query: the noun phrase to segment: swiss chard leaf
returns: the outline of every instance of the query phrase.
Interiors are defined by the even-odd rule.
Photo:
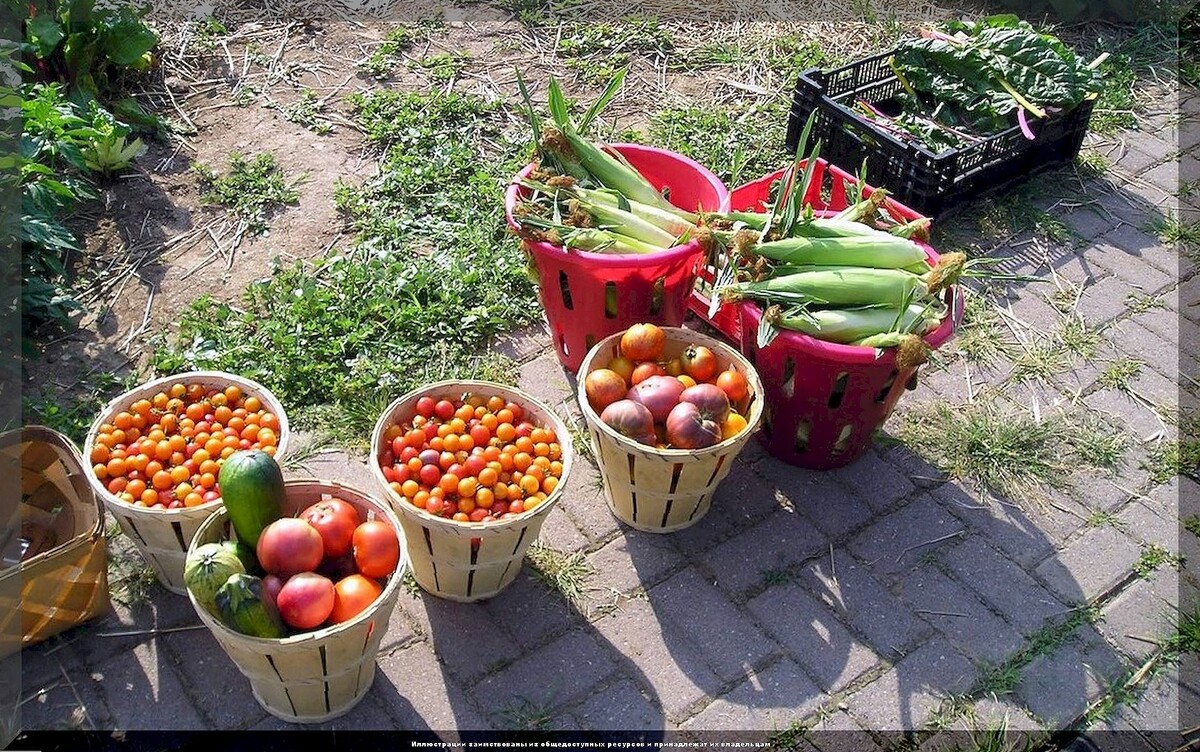
[[[50,56],[58,45],[66,36],[62,26],[49,15],[39,15],[29,20],[27,26],[27,35],[34,46],[38,58],[46,58]]]
[[[147,27],[133,14],[126,12],[122,17],[108,26],[103,36],[104,51],[109,60],[119,65],[126,66],[132,65],[141,59],[143,55],[153,49],[158,42],[158,36]]]

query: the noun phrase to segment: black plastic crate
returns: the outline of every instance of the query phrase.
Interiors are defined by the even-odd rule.
[[[1094,98],[1087,99],[1071,110],[1028,122],[1036,138],[1027,139],[1018,125],[972,145],[935,154],[923,146],[904,142],[853,111],[855,101],[864,100],[887,112],[902,88],[888,64],[892,50],[828,71],[813,68],[799,75],[787,127],[787,148],[794,153],[805,122],[813,111],[817,111],[809,144],[822,140],[821,157],[851,172],[857,172],[863,160],[867,159],[867,182],[887,189],[899,201],[930,217],[944,216],[971,199],[1003,189],[1043,169],[1072,160],[1080,150],[1094,106]]]

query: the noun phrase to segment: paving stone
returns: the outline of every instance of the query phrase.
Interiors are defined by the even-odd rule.
[[[1161,435],[1167,428],[1153,411],[1126,393],[1110,388],[1103,388],[1084,398],[1084,402],[1088,407],[1101,413],[1118,425],[1123,425],[1139,441],[1144,442]]]
[[[730,731],[753,729],[783,730],[817,708],[824,696],[815,684],[805,676],[799,666],[790,660],[784,659],[769,667],[753,674],[726,694],[717,698],[702,711],[682,725],[683,729],[725,730]]]
[[[1178,373],[1179,365],[1179,350],[1177,341],[1167,341],[1151,331],[1131,320],[1127,319],[1112,327],[1109,333],[1114,344],[1129,357],[1139,360],[1155,371],[1166,376],[1171,382],[1166,389],[1172,394],[1177,394],[1179,388],[1173,383]]]
[[[422,592],[421,598],[398,603],[414,621],[422,634],[426,635],[446,669],[461,682],[470,683],[494,668],[517,658],[520,654],[522,642],[501,625],[495,623],[492,615],[483,603],[457,603]]]
[[[390,616],[385,633],[381,640],[380,651],[384,652],[417,639],[417,635],[411,618],[405,610],[399,607],[394,607]],[[410,603],[414,600],[404,589],[405,584],[401,583],[397,601],[404,600]]]
[[[697,646],[703,647],[705,657],[715,672],[725,681],[733,681],[760,664],[774,652],[774,648],[761,632],[713,586],[703,580],[695,570],[687,569],[648,591],[650,603],[661,620],[671,622]]]
[[[554,405],[572,398],[573,390],[562,365],[554,352],[550,351],[520,366],[518,378],[518,387],[527,394],[547,404]]]
[[[879,511],[890,507],[913,491],[914,484],[882,459],[875,451],[869,450],[853,463],[834,472],[834,476],[851,488],[875,510]]]
[[[273,715],[265,714],[263,718],[248,729],[252,732],[270,731],[283,732],[295,732],[301,730],[323,732],[358,732],[362,731],[375,732],[393,729],[396,723],[389,715],[380,702],[374,695],[374,684],[372,689],[344,714],[330,720],[318,723],[304,723],[285,721]]]
[[[882,450],[882,456],[900,472],[918,487],[926,488],[940,485],[942,480],[945,476],[934,466],[928,462],[906,445],[898,444]]]
[[[1181,693],[1177,666],[1169,666],[1152,678],[1133,704],[1122,705],[1115,709],[1114,715],[1125,721],[1155,742],[1161,749],[1172,750],[1180,749],[1186,746],[1186,741],[1179,730],[1188,727],[1182,724],[1184,720],[1180,711]]]
[[[612,673],[617,666],[609,645],[604,643],[590,630],[576,630],[525,656],[502,670],[487,676],[470,687],[469,693],[481,707],[487,707],[495,703],[496,698],[524,698],[538,707],[553,709],[565,706],[588,695],[594,685]]]
[[[1159,508],[1153,509],[1145,502],[1137,501],[1123,508],[1116,518],[1124,525],[1127,534],[1144,544],[1161,546],[1174,554],[1179,554],[1179,518],[1177,508],[1173,510]]]
[[[853,635],[833,610],[795,584],[786,584],[770,588],[749,602],[747,607],[771,635],[812,675],[823,690],[831,693],[837,691],[875,665],[878,660],[873,650]]]
[[[96,639],[77,639],[73,641],[73,647],[79,658],[93,665],[115,656],[126,654],[141,645],[155,642],[154,630],[186,626],[197,626],[201,623],[189,599],[166,590],[156,582],[151,587],[146,601],[132,608],[114,601],[110,612],[77,629],[74,633],[80,636],[103,633],[132,633],[127,635]]]
[[[814,725],[805,735],[805,739],[822,752],[875,752],[882,749],[875,736],[856,722],[848,713],[842,710],[836,710]]]
[[[706,664],[702,656],[703,649],[695,646],[674,626],[661,620],[646,600],[631,600],[613,613],[597,619],[592,626],[600,637],[608,641],[621,656],[621,673],[631,674],[649,688],[652,702],[663,708],[669,719],[681,719],[688,709],[706,697],[719,692],[723,682]]]
[[[166,730],[205,729],[207,725],[198,713],[173,667],[171,660],[155,642],[146,642],[125,653],[117,655],[95,665],[91,677],[101,676],[102,692],[113,718],[124,730]],[[243,702],[248,701],[248,687],[244,681],[241,688],[247,691],[241,695]]]
[[[1136,176],[1148,168],[1166,159],[1173,149],[1171,146],[1160,140],[1145,134],[1135,134],[1128,144],[1128,148],[1114,164],[1120,171],[1130,175]]]
[[[1079,516],[1050,507],[1005,503],[992,499],[982,500],[968,492],[956,483],[948,483],[933,492],[934,497],[947,509],[1023,567],[1029,568],[1053,552],[1060,541],[1070,535],[1082,523]]]
[[[604,593],[626,593],[640,587],[650,587],[658,583],[669,572],[679,567],[684,560],[671,543],[670,537],[627,528],[615,539],[588,557],[596,572],[589,585]]]
[[[710,511],[696,524],[670,535],[680,552],[686,556],[695,555],[728,538],[740,530],[746,529],[763,519],[773,511],[784,505],[775,488],[787,488],[785,479],[752,470],[738,459],[729,474],[717,488]],[[772,468],[778,463],[772,458],[763,461]]]
[[[248,728],[262,719],[264,709],[251,698],[249,681],[224,651],[209,629],[204,629],[178,635],[186,638],[160,641],[183,682],[189,689],[195,705],[206,721],[205,728],[235,729]]]
[[[124,728],[124,716],[114,716],[102,693],[103,681],[98,681],[80,666],[67,662],[65,666],[70,676],[69,682],[59,673],[58,680],[41,683],[37,686],[23,682],[20,688],[23,703],[20,707],[20,728],[25,731],[50,731],[107,729]],[[122,710],[128,710],[128,705],[122,705]]]
[[[560,508],[553,508],[547,515],[539,532],[538,539],[550,547],[563,552],[569,553],[582,550],[588,546],[589,540],[578,530],[568,514]]]
[[[980,700],[971,707],[976,726],[988,729],[1003,728],[1016,732],[1041,731],[1041,724],[1029,714],[1027,710],[1009,697],[999,698],[992,696]]]
[[[1125,300],[1127,296],[1136,291],[1125,281],[1115,276],[1103,279],[1086,289],[1079,298],[1075,310],[1088,326],[1100,325],[1112,320],[1126,311]]]
[[[993,612],[970,591],[932,566],[923,566],[905,577],[900,584],[897,594],[913,607],[915,614],[935,628],[968,657],[996,664],[1003,662],[1021,646],[1022,638],[1016,630]]]
[[[1149,330],[1166,343],[1174,343],[1178,345],[1181,341],[1180,336],[1180,314],[1175,308],[1153,307],[1141,313],[1134,314],[1130,319],[1135,323]]]
[[[87,638],[94,628],[88,625],[67,631],[36,645],[27,647],[0,660],[0,682],[6,682],[10,677],[19,678],[23,693],[28,694],[49,684],[61,681],[63,671],[75,666],[84,664],[82,657],[75,651],[73,643]]]
[[[593,464],[586,461],[580,461],[575,463],[564,487],[564,492],[559,505],[560,509],[567,514],[577,529],[593,542],[606,539],[619,531],[620,525],[618,521],[612,514],[606,502],[601,482],[601,477]]]
[[[737,535],[705,553],[699,560],[712,572],[718,586],[736,595],[761,584],[768,573],[787,569],[826,549],[826,539],[806,517],[790,511],[777,510],[759,524]]]
[[[931,632],[928,626],[916,618],[911,611],[873,576],[871,569],[838,548],[831,557],[818,560],[805,567],[801,574],[801,582],[835,613],[839,619],[865,637],[867,641],[879,654],[892,658]]]
[[[1174,279],[1180,276],[1182,257],[1177,251],[1164,245],[1158,238],[1134,225],[1125,223],[1103,237],[1103,242],[1109,243],[1151,266],[1155,267]],[[1120,264],[1122,268],[1130,269],[1133,265]],[[1114,273],[1119,273],[1118,269],[1113,268]]]
[[[527,565],[512,584],[484,604],[493,622],[507,630],[511,634],[520,635],[523,642],[530,645],[538,644],[551,635],[556,635],[582,625],[585,619],[577,609],[562,593],[552,590],[536,579],[531,567]]]
[[[499,335],[493,349],[500,354],[518,362],[525,362],[538,354],[546,352],[552,346],[548,329],[543,321],[539,321],[532,325],[517,331]]]
[[[950,537],[964,530],[962,522],[939,506],[930,495],[924,494],[892,513],[880,518],[850,541],[848,549],[870,566],[874,575],[883,579],[893,579],[914,567],[924,554],[937,552],[941,547],[950,545]]]
[[[1061,325],[1062,314],[1043,298],[1040,291],[1027,289],[1018,296],[1009,300],[1006,306],[1016,320],[1021,323],[1026,331],[1030,331],[1046,333],[1057,331]],[[1104,284],[1110,280],[1106,279],[1098,282],[1087,289],[1082,296],[1086,298],[1090,291]],[[1081,297],[1080,309],[1084,306]]]
[[[990,546],[982,536],[972,536],[938,554],[939,558],[949,566],[958,580],[972,589],[1023,634],[1029,634],[1041,628],[1048,619],[1061,618],[1068,608],[1007,556]],[[997,583],[1004,583],[1003,587],[997,587]]]
[[[976,679],[976,669],[969,660],[960,654],[944,638],[935,638],[905,656],[890,670],[847,699],[851,713],[867,720],[873,730],[907,730],[921,727],[942,700],[951,695],[967,691]]]
[[[493,727],[472,703],[459,685],[444,671],[429,642],[419,642],[380,657],[378,661],[377,672],[370,694],[397,723],[398,727],[411,730],[460,731],[488,729]]]
[[[1147,640],[1163,639],[1173,631],[1172,624],[1176,612],[1178,592],[1165,592],[1164,580],[1178,580],[1156,573],[1156,577],[1151,580],[1137,579],[1115,598],[1105,605],[1103,612],[1104,619],[1098,626],[1099,631],[1131,658],[1142,661],[1155,651],[1155,645]]]
[[[830,476],[826,475],[814,479],[813,486],[821,488],[819,492],[805,494],[802,500],[795,502],[796,508],[817,528],[830,540],[838,540],[860,528],[872,518],[873,513],[869,505],[852,494]]]
[[[1116,223],[1108,216],[1091,204],[1085,204],[1063,213],[1060,218],[1067,227],[1075,234],[1084,240],[1090,240],[1114,228]]]
[[[1165,752],[1154,746],[1135,729],[1123,721],[1112,724],[1101,724],[1076,738],[1071,744],[1064,748],[1064,752]]]
[[[1124,663],[1103,640],[1072,639],[1051,653],[1039,655],[1024,667],[1015,694],[1047,728],[1061,729],[1078,717],[1119,678],[1125,667]]]
[[[1084,506],[1090,509],[1098,509],[1106,511],[1111,511],[1122,505],[1131,498],[1132,492],[1125,484],[1125,480],[1118,476],[1108,477],[1091,470],[1075,474],[1072,493]]]
[[[1089,602],[1107,591],[1125,577],[1139,557],[1140,550],[1136,542],[1112,527],[1090,528],[1056,556],[1049,558],[1037,567],[1036,572],[1049,588],[1068,603]]]
[[[661,731],[665,724],[661,709],[643,696],[634,682],[625,678],[591,695],[580,707],[571,712],[584,728],[594,731],[617,730],[625,732],[644,731]]]

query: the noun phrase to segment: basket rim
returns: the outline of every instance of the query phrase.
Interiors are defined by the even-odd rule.
[[[91,475],[90,469],[84,466],[81,452],[74,442],[63,434],[47,426],[39,424],[29,424],[0,433],[0,450],[18,444],[41,442],[54,447],[64,463],[74,463],[79,474],[83,476]],[[106,521],[104,505],[89,482],[87,486],[97,513],[96,523],[88,530],[82,531],[55,546],[32,557],[0,570],[0,580],[27,569],[39,565],[50,559],[84,546],[93,545],[103,539]]]
[[[371,473],[384,490],[386,497],[399,514],[461,536],[467,531],[477,537],[482,537],[525,524],[528,520],[547,513],[563,496],[567,480],[574,464],[574,449],[569,438],[571,434],[568,426],[549,406],[519,388],[483,380],[443,380],[415,388],[391,402],[378,419],[372,432],[370,453],[368,464]],[[562,451],[563,470],[555,490],[532,511],[490,522],[459,522],[431,514],[398,497],[388,484],[377,459],[381,455],[383,433],[393,424],[392,415],[400,408],[426,395],[460,387],[468,387],[467,391],[498,390],[511,393],[521,399],[513,401],[525,407],[535,407],[547,415],[557,436],[568,438],[558,442]]]
[[[99,412],[90,427],[85,440],[84,450],[93,445],[100,427],[138,394],[186,379],[222,381],[230,382],[253,394],[270,406],[280,421],[275,457],[277,461],[281,461],[290,442],[290,427],[282,403],[272,392],[260,383],[234,373],[214,370],[199,370],[171,374],[145,382],[111,399]],[[193,517],[200,512],[215,510],[224,503],[220,498],[191,507],[180,507],[176,509],[152,509],[128,504],[111,494],[89,466],[85,466],[86,475],[99,499],[115,512],[119,511],[129,516],[150,517]]]
[[[662,449],[641,443],[619,433],[603,422],[588,402],[585,389],[586,376],[593,368],[602,350],[619,341],[624,332],[617,332],[597,342],[588,353],[580,367],[576,396],[580,409],[589,425],[625,449],[658,456],[669,459],[689,457],[704,457],[723,454],[747,440],[760,426],[765,407],[766,393],[757,371],[745,356],[733,346],[703,333],[683,327],[660,327],[666,334],[668,341],[686,339],[686,344],[700,344],[720,352],[739,365],[751,388],[752,401],[746,427],[739,433],[704,449]]]
[[[571,257],[609,268],[638,267],[651,263],[672,261],[704,251],[697,240],[692,240],[665,250],[642,254],[599,253],[580,250],[567,251],[564,247],[542,241],[530,241],[522,238],[521,242],[545,255]],[[645,145],[621,142],[604,145],[622,153],[655,153],[669,155],[693,168],[713,186],[721,197],[717,211],[728,205],[730,192],[721,180],[707,168],[689,157],[669,150]],[[509,183],[505,191],[504,210],[508,226],[515,234],[520,227],[513,214],[518,197],[528,191],[514,181],[528,176],[537,166],[537,162],[529,162]]]
[[[387,517],[392,524],[400,544],[400,557],[395,571],[372,606],[382,603],[398,594],[399,585],[410,569],[407,543],[401,529],[399,520],[389,504],[382,502],[374,496],[354,486],[337,481],[305,478],[286,480],[284,489],[314,486],[335,496],[339,491],[348,491],[370,502]],[[196,600],[190,589],[185,587],[186,594],[201,620],[210,628],[237,639],[264,646],[293,646],[324,639],[345,631],[369,619],[374,614],[375,608],[368,608],[351,619],[338,624],[282,638],[263,638],[244,634],[231,629],[210,614]],[[228,511],[222,506],[214,511],[202,524],[189,544],[188,555],[194,550],[201,531],[218,524],[228,517]]]
[[[802,332],[781,330],[775,340],[765,350],[781,345],[823,358],[854,365],[867,365],[894,366],[897,355],[895,348],[886,348],[880,356],[875,355],[877,349],[824,341]],[[936,328],[921,337],[931,349],[938,349],[952,337],[962,316],[963,296],[958,293],[957,284],[948,288],[949,308],[947,315]],[[731,199],[741,191],[778,179],[786,170],[781,169],[737,187],[730,193]],[[764,310],[751,300],[735,302],[756,324]],[[929,261],[935,264],[940,257],[939,253],[927,243],[915,241],[924,250]],[[923,217],[920,213],[889,197],[887,201],[894,204],[902,213],[907,212],[916,217]],[[827,168],[842,171],[835,165],[823,159],[818,158]],[[848,173],[839,176],[845,179],[858,180]],[[863,188],[878,189],[868,184]]]

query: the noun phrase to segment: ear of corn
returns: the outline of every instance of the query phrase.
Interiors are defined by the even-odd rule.
[[[837,237],[793,237],[757,244],[750,252],[780,264],[797,265],[870,267],[880,269],[901,269],[925,263],[925,253],[919,246],[908,240],[865,228],[872,234]]]
[[[889,305],[898,307],[915,293],[925,293],[924,284],[919,276],[901,270],[860,267],[816,267],[811,270],[771,278],[757,282],[739,283],[731,287],[743,297],[753,297],[759,293],[790,293],[817,305],[838,306]]]
[[[915,327],[923,334],[928,328],[930,322],[936,323],[938,319],[933,317],[925,306],[913,303],[898,314],[896,308],[880,306],[814,310],[791,315],[782,309],[771,323],[778,327],[806,333],[827,341],[845,344],[895,331],[905,332]]]

